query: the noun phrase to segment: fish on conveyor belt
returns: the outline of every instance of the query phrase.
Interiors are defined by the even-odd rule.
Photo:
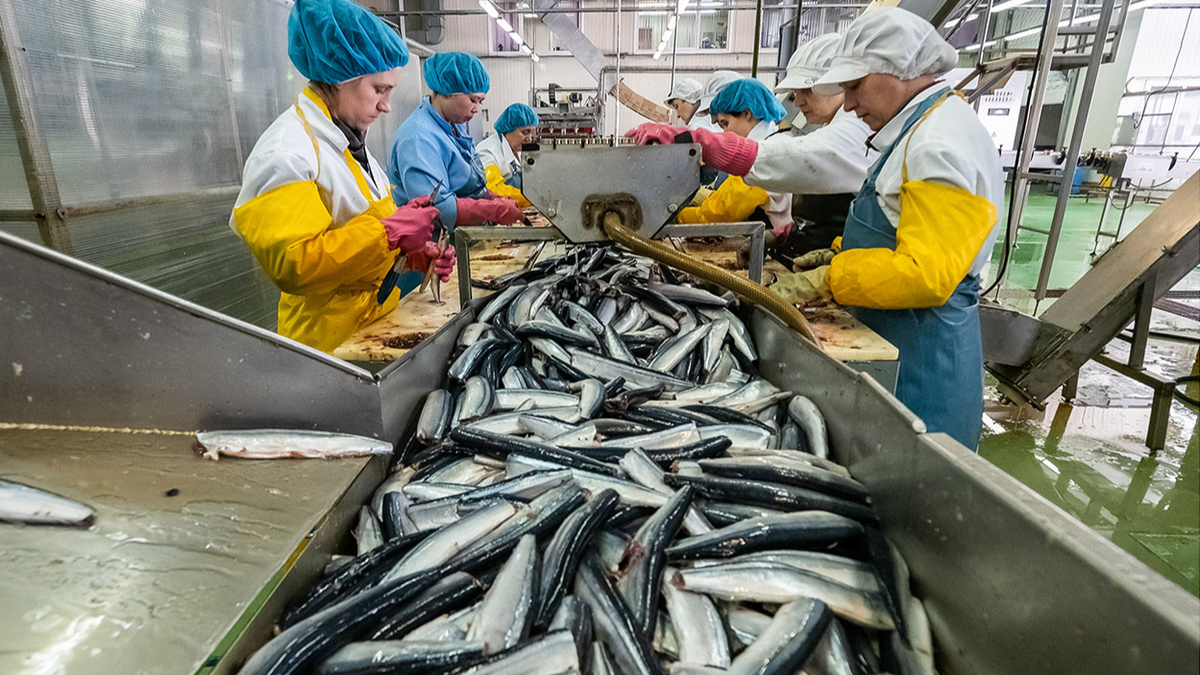
[[[396,466],[359,512],[355,557],[340,556],[314,588],[289,606],[279,622],[280,634],[250,658],[242,673],[263,674],[573,675],[854,675],[871,672],[932,674],[934,647],[923,607],[909,587],[907,564],[878,529],[869,489],[840,464],[837,443],[802,377],[783,388],[759,375],[760,355],[732,294],[693,283],[684,275],[610,246],[575,247],[487,284],[497,293],[474,308],[476,320],[461,330],[440,382],[416,383],[429,389]]]
[[[86,526],[93,522],[94,514],[92,509],[80,503],[40,489],[17,483],[0,480],[0,521],[37,525]]]
[[[315,431],[267,429],[239,431],[209,431],[196,433],[196,450],[206,458],[216,460],[222,455],[250,459],[317,458],[327,459],[390,454],[393,450],[392,443],[355,435]]]

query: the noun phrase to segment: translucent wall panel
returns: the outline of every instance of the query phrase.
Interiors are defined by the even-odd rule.
[[[69,205],[148,195],[178,193],[236,183],[240,173],[223,59],[223,40],[218,0],[197,1],[105,0],[13,0],[19,33],[26,49],[37,112],[44,128],[64,204]]]
[[[4,88],[0,85],[0,209],[31,209],[31,204],[24,171],[18,148]]]
[[[0,232],[16,236],[34,243],[39,244],[43,243],[37,223],[33,222],[0,222]]]

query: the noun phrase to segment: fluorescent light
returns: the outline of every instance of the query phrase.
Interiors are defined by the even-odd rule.
[[[532,49],[526,44],[522,44],[520,47],[521,52],[526,55],[530,55],[532,53]]]
[[[496,7],[488,0],[479,0],[479,4],[489,16],[495,19],[499,17],[499,13]]]
[[[677,23],[678,15],[671,15],[668,21],[668,30],[672,30],[676,27]]]
[[[662,40],[664,43],[669,40],[672,34],[672,29],[668,28],[662,35]]]
[[[658,60],[660,59],[662,55],[662,51],[656,51],[653,56],[653,59]]]
[[[667,42],[664,38],[659,44],[656,50],[660,52],[664,51],[667,45]]]
[[[688,5],[690,0],[679,0],[677,8],[677,14],[682,14],[687,11]]]
[[[541,61],[540,60],[540,56],[536,53],[532,53],[530,57],[534,63]]]
[[[510,33],[514,31],[514,27],[508,22],[503,18],[497,18],[496,21],[497,25],[506,33]]]
[[[523,42],[523,38],[518,32],[514,31],[510,31],[509,34],[513,41],[519,44]]]
[[[1032,0],[1008,0],[992,7],[991,13],[996,13],[1017,7],[1023,5],[1027,4]]]

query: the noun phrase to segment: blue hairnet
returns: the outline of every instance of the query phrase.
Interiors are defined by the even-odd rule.
[[[434,54],[422,63],[422,71],[426,83],[435,93],[447,96],[460,93],[470,94],[475,93],[487,93],[490,87],[490,78],[481,61],[473,55],[460,52],[446,52]]]
[[[388,71],[408,63],[409,51],[402,38],[379,18],[361,6],[349,0],[298,0],[291,10],[288,22],[288,55],[300,74],[311,80],[332,84],[340,84],[362,76]]]
[[[757,79],[740,79],[730,84],[721,91],[713,101],[709,109],[711,114],[737,114],[747,109],[756,119],[774,122],[782,120],[788,113],[767,86]]]
[[[507,107],[496,120],[493,126],[498,134],[507,134],[517,129],[526,127],[537,126],[539,120],[537,114],[527,105],[520,103],[516,103]]]

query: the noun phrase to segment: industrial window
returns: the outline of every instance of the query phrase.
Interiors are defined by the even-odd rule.
[[[489,21],[489,28],[491,37],[490,50],[492,54],[520,53],[520,43],[516,41],[509,34],[510,30],[525,36],[524,17],[521,13],[514,12],[512,13],[501,13],[498,21]]]
[[[692,52],[706,50],[717,50],[724,51],[728,49],[729,13],[727,9],[715,9],[723,4],[722,0],[701,0],[690,4],[685,12],[678,17],[677,24],[665,51],[670,53],[673,41],[675,50],[679,52]],[[646,0],[637,4],[640,9],[637,13],[637,51],[653,52],[670,26],[677,3],[652,0]]]
[[[779,49],[782,25],[786,18],[786,10],[773,8],[772,7],[787,4],[791,0],[764,0],[764,7],[760,37],[760,47],[764,49]]]

